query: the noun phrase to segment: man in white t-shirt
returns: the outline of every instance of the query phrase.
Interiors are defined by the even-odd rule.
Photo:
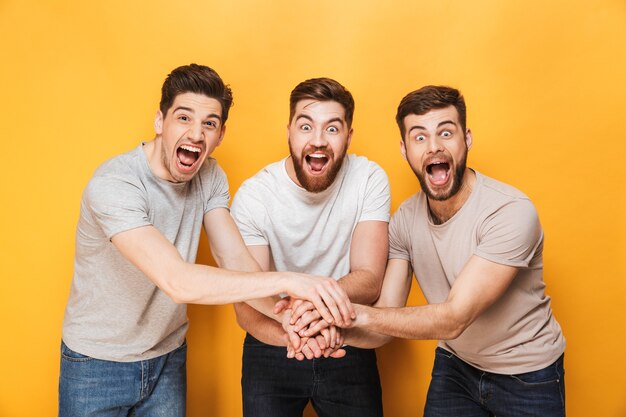
[[[396,118],[402,136],[401,152],[419,180],[422,190],[405,201],[394,215],[390,224],[390,254],[381,296],[374,307],[357,306],[356,333],[349,336],[364,337],[366,346],[377,346],[389,339],[383,335],[414,339],[439,339],[424,413],[426,417],[478,416],[519,417],[523,416],[560,417],[565,415],[565,394],[563,359],[565,343],[559,324],[553,316],[543,280],[543,232],[535,209],[529,198],[516,189],[466,167],[467,154],[472,142],[471,132],[466,127],[466,109],[463,97],[458,90],[447,87],[427,86],[408,94],[400,103]],[[393,308],[405,306],[413,271],[429,304],[425,306]],[[363,336],[362,329],[374,332]],[[363,341],[351,340],[360,346]]]
[[[246,245],[264,271],[292,271],[334,277],[353,302],[371,304],[378,298],[388,252],[388,228],[390,197],[387,176],[379,166],[363,157],[346,154],[352,135],[353,97],[342,85],[332,79],[318,78],[302,82],[291,92],[288,137],[290,156],[268,166],[244,183],[235,196],[231,209]],[[244,345],[242,380],[244,416],[299,417],[310,400],[319,416],[382,416],[381,391],[374,350],[342,346],[342,338],[336,327],[323,320],[310,304],[297,301],[282,316],[282,324],[261,314],[244,304],[236,305],[238,321],[248,333]],[[317,328],[316,333],[302,338],[292,330],[291,313],[295,309],[309,325]]]
[[[184,416],[186,391],[186,351],[185,336],[188,326],[185,303],[221,304],[265,297],[284,292],[312,300],[328,320],[349,321],[351,307],[345,291],[332,279],[293,273],[262,273],[246,248],[228,210],[229,191],[225,174],[210,154],[222,141],[232,97],[230,89],[212,68],[192,64],[174,69],[163,84],[160,106],[155,118],[156,138],[106,162],[97,169],[83,193],[77,230],[74,274],[63,325],[59,390],[59,416]],[[194,264],[203,225],[218,268]],[[253,301],[254,306],[271,315],[274,305]]]

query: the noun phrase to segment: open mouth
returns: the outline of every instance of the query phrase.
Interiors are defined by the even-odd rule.
[[[178,159],[180,166],[184,169],[189,169],[193,167],[199,159],[201,154],[202,149],[198,147],[190,145],[181,145],[176,151]]]
[[[431,183],[435,185],[441,185],[445,184],[448,180],[450,173],[450,167],[449,163],[445,162],[434,162],[426,166],[426,171],[429,177]]]
[[[311,172],[315,174],[323,172],[329,161],[328,156],[324,154],[314,153],[315,154],[310,154],[305,157],[306,162],[309,167]]]

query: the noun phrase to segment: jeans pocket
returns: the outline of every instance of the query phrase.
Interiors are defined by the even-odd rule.
[[[61,355],[62,359],[73,362],[86,362],[92,360],[93,358],[79,353],[72,350],[62,341],[61,348]]]
[[[524,385],[541,385],[548,384],[559,383],[562,377],[558,370],[557,363],[555,363],[545,368],[535,371],[521,374],[511,375],[511,378]]]
[[[453,358],[454,354],[440,347],[437,347],[435,353],[437,355],[443,356],[449,359]]]

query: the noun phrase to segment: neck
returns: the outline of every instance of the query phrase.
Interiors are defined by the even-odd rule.
[[[430,198],[427,199],[429,209],[432,219],[435,224],[443,224],[455,215],[459,211],[470,195],[476,180],[476,174],[470,169],[466,168],[463,177],[461,186],[457,193],[448,199],[442,201],[434,200]]]

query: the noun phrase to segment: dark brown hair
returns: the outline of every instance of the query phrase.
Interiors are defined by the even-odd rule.
[[[217,73],[211,68],[203,65],[193,64],[177,67],[167,76],[162,87],[161,94],[160,109],[164,117],[178,95],[189,92],[205,95],[220,102],[222,109],[222,125],[226,122],[231,105],[233,101],[232,92],[229,86],[225,85],[223,81]]]
[[[399,104],[396,116],[396,119],[403,141],[405,134],[404,118],[410,114],[423,115],[434,109],[441,109],[452,105],[456,108],[463,133],[465,133],[466,127],[466,107],[464,99],[459,90],[445,86],[435,86],[429,85],[421,88],[406,95]]]
[[[336,101],[345,109],[345,121],[350,128],[353,119],[354,107],[354,101],[352,95],[346,88],[336,81],[328,78],[314,78],[302,82],[295,87],[290,96],[290,112],[289,119],[290,123],[294,116],[297,103],[302,100],[311,99],[322,101]]]

